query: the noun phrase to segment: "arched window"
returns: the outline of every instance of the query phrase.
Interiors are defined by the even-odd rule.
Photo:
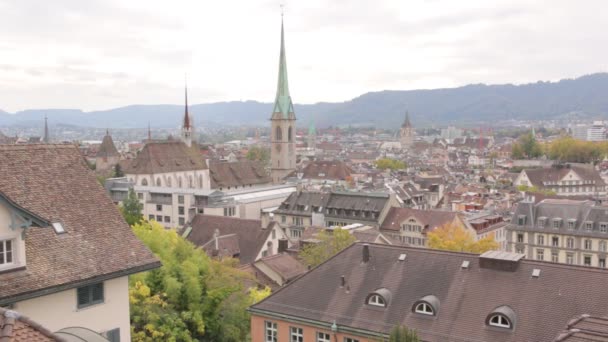
[[[146,178],[144,178],[143,180],[142,178],[141,185],[143,186],[147,186],[148,184],[148,182]]]
[[[499,314],[494,314],[496,315],[491,316],[488,323],[489,325],[504,328],[511,328],[511,324],[507,317],[503,315]]]
[[[167,186],[170,187],[172,186],[172,181],[170,176],[168,177],[167,178]]]
[[[204,188],[203,179],[203,175],[199,175],[199,186],[200,188]]]
[[[416,305],[415,310],[416,313],[419,313],[427,315],[434,315],[434,312],[430,304],[429,304],[425,302],[421,302]]]
[[[193,188],[193,179],[191,175],[189,177],[188,175],[189,187],[192,188]]]
[[[289,126],[288,131],[288,141],[291,142],[293,141],[292,128],[293,127]]]
[[[268,255],[273,255],[273,245],[272,241],[268,241],[267,243],[267,247]]]
[[[607,250],[607,245],[606,241],[600,241],[599,244],[599,250],[602,252],[606,252]]]
[[[156,182],[156,186],[160,187],[162,186],[161,179],[159,178],[157,178]]]
[[[386,302],[385,301],[380,295],[375,294],[371,296],[370,296],[367,303],[369,305],[379,306],[384,307],[386,306]]]
[[[282,139],[282,132],[281,127],[277,126],[275,130],[275,140],[277,141],[281,141]]]
[[[182,181],[182,177],[180,176],[177,177],[178,183],[178,187],[181,188],[182,188],[183,184]]]

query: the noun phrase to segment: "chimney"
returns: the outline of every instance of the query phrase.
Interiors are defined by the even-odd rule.
[[[278,244],[278,254],[286,252],[288,248],[288,240],[286,239],[279,239]]]
[[[363,245],[362,254],[362,262],[365,263],[369,262],[370,256],[369,247],[369,243],[368,245],[367,243]]]

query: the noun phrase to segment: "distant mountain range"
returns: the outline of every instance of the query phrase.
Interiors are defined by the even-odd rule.
[[[489,124],[512,119],[519,120],[563,119],[574,117],[601,119],[608,118],[608,73],[598,73],[573,79],[567,79],[556,82],[540,82],[522,85],[491,85],[477,84],[445,89],[400,91],[396,90],[366,93],[349,101],[338,103],[295,104],[298,126],[307,126],[313,117],[318,127],[336,125],[371,125],[388,128],[401,124],[405,111],[409,111],[414,127],[453,124],[471,126],[484,122]],[[0,126],[40,126],[45,114],[51,124],[63,124],[86,127],[117,128],[143,128],[149,124],[156,128],[179,127],[184,108],[180,105],[132,105],[109,110],[87,112],[71,109],[27,110],[11,114],[0,110]],[[253,101],[234,101],[192,105],[190,109],[194,116],[195,124],[214,126],[222,125],[235,126],[244,125],[267,126],[273,104]]]

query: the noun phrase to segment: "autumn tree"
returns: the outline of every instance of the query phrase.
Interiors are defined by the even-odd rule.
[[[355,237],[351,235],[349,231],[340,228],[336,228],[329,232],[324,230],[318,234],[316,238],[319,242],[309,244],[304,247],[300,253],[300,256],[308,266],[314,267],[322,263],[331,257],[349,246],[355,242]]]
[[[599,142],[578,140],[568,136],[564,136],[551,142],[548,148],[548,157],[553,160],[564,162],[571,162],[586,163],[597,162],[608,154],[608,144],[605,142]]]
[[[428,246],[431,248],[452,251],[477,253],[480,254],[490,250],[494,250],[498,249],[498,243],[494,240],[494,236],[490,235],[476,241],[474,234],[466,230],[462,225],[451,222],[441,226],[434,230],[428,233]]]
[[[250,276],[237,269],[237,262],[233,259],[220,261],[210,259],[203,250],[199,249],[172,230],[167,230],[156,222],[142,221],[132,226],[134,233],[162,262],[161,268],[131,276],[129,282],[132,340],[140,342],[157,341],[199,341],[238,342],[248,340],[250,331],[248,314],[246,308],[269,294],[269,289],[249,291],[244,285],[252,280]]]
[[[130,188],[128,192],[127,199],[123,200],[122,204],[119,208],[124,218],[129,225],[133,225],[139,222],[143,219],[142,211],[143,205],[139,200],[133,188]]]
[[[396,170],[406,169],[406,164],[402,161],[394,159],[388,158],[381,158],[375,162],[376,167],[381,170],[384,170],[389,169],[393,171]]]

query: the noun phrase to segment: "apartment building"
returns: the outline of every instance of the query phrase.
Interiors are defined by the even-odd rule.
[[[554,165],[550,167],[545,167],[533,169],[523,169],[514,182],[514,186],[524,186],[553,191],[557,194],[563,196],[602,196],[606,194],[606,184],[598,172],[593,165],[579,164],[566,164],[562,165]]]

